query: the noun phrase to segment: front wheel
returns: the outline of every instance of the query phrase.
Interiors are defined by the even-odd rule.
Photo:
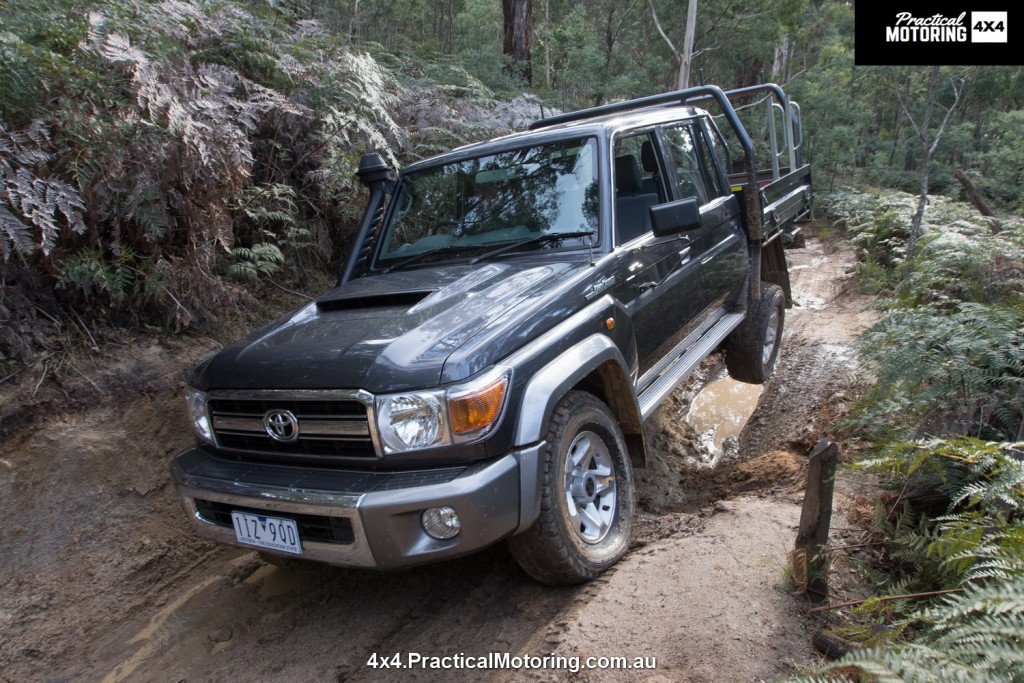
[[[632,473],[625,443],[616,421],[607,406],[592,395],[584,392],[572,391],[562,398],[554,410],[546,438],[544,474],[540,517],[528,531],[509,539],[510,550],[521,567],[534,579],[549,584],[575,584],[595,578],[621,559],[628,549],[631,537],[634,506]]]
[[[725,347],[725,360],[730,376],[737,381],[754,384],[762,384],[768,379],[774,367],[778,354],[783,328],[785,312],[785,293],[778,285],[761,282],[761,297],[742,324],[734,330],[727,339]]]

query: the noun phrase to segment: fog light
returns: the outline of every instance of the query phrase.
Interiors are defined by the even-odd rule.
[[[429,508],[422,513],[421,519],[422,525],[427,534],[438,540],[445,540],[453,538],[461,532],[461,523],[455,510],[449,506]]]

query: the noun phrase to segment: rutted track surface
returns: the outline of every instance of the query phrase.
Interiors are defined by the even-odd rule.
[[[38,409],[32,426],[7,431],[0,461],[0,495],[5,502],[0,537],[0,681],[51,680],[205,681],[550,680],[595,681],[648,680],[715,681],[772,680],[814,659],[795,600],[783,590],[783,569],[799,514],[802,447],[825,433],[829,398],[848,371],[847,347],[854,332],[871,320],[844,275],[853,255],[810,242],[809,248],[791,252],[797,307],[789,311],[781,362],[748,428],[715,470],[692,466],[707,459],[683,418],[690,399],[721,367],[711,360],[688,386],[675,393],[647,425],[656,458],[637,478],[640,509],[635,546],[625,560],[599,580],[578,588],[554,589],[535,584],[519,570],[502,546],[472,557],[393,575],[318,567],[299,572],[279,570],[260,561],[254,553],[216,548],[191,537],[167,479],[166,460],[189,440],[178,408],[183,367],[210,351],[209,345],[136,348],[134,362],[109,363],[89,379],[103,390],[98,407],[61,410],[60,393]],[[472,671],[368,668],[370,655],[485,655],[492,652],[529,656],[656,658],[655,671],[573,671],[569,668]]]

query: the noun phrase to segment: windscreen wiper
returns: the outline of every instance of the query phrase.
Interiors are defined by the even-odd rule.
[[[449,245],[447,246],[429,250],[412,255],[391,265],[384,268],[383,273],[386,274],[392,271],[420,261],[430,256],[463,251],[474,248],[474,245]]]
[[[572,238],[591,237],[597,232],[594,230],[582,231],[556,233],[546,233],[503,245],[472,258],[468,263],[472,265],[481,261],[522,247],[546,242]]]

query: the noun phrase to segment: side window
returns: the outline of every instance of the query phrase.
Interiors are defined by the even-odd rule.
[[[727,174],[731,173],[732,166],[731,153],[729,148],[723,137],[721,132],[713,120],[709,118],[705,120],[705,129],[712,149],[717,155],[722,165],[723,170]]]
[[[667,193],[655,152],[656,140],[652,132],[624,136],[616,139],[614,145],[615,212],[615,244],[620,245],[637,238],[651,230],[649,208],[666,201]]]
[[[668,200],[655,152],[655,140],[652,132],[619,137],[615,142],[616,176],[616,196],[622,196],[632,194],[656,194],[659,204]],[[618,174],[619,169],[628,167],[636,170],[626,169],[624,174]]]
[[[672,173],[676,182],[680,197],[697,197],[701,204],[705,204],[715,197],[725,194],[724,188],[712,162],[706,142],[691,123],[666,128],[665,132],[672,154]]]
[[[698,153],[702,161],[701,166],[705,173],[705,178],[712,197],[723,196],[730,194],[731,190],[727,190],[720,176],[715,163],[715,150],[714,139],[707,135],[706,129],[699,129],[698,142]]]

